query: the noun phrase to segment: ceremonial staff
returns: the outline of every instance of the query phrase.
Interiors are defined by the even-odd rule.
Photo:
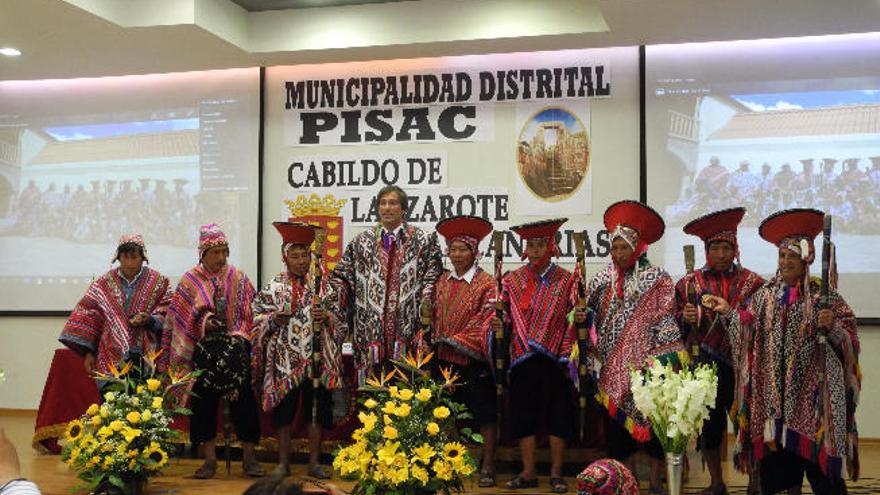
[[[312,427],[317,427],[318,423],[318,393],[321,378],[320,365],[322,357],[322,327],[323,323],[312,318],[312,351],[311,360],[312,400],[312,416],[311,423]],[[312,280],[312,308],[319,307],[321,303],[320,295],[322,274],[322,257],[323,245],[325,238],[325,234],[322,228],[315,226],[314,255],[314,263],[313,267],[314,273]]]
[[[589,379],[588,352],[589,343],[588,338],[589,329],[592,325],[592,312],[584,322],[576,323],[578,352],[579,424],[579,441],[584,442],[585,434],[586,411],[590,386]],[[586,298],[586,291],[587,287],[585,265],[585,233],[582,231],[573,233],[573,237],[576,253],[576,263],[578,274],[577,284],[578,298],[575,310],[587,311]]]
[[[506,374],[507,368],[506,362],[509,351],[509,340],[508,329],[504,323],[503,276],[503,243],[505,236],[505,231],[493,231],[492,238],[494,252],[496,287],[495,317],[502,321],[501,330],[495,332],[493,343],[493,350],[495,365],[496,397],[497,405],[497,420],[499,435],[502,427]]]
[[[818,306],[820,310],[830,308],[830,290],[834,258],[834,245],[831,240],[832,226],[832,217],[829,213],[823,216],[823,244],[821,278],[820,294]],[[817,350],[819,359],[818,367],[819,391],[818,410],[820,414],[824,414],[824,401],[831,399],[826,396],[826,369],[827,333],[831,328],[821,328],[818,334],[818,346]],[[823,421],[825,425],[830,425],[830,418],[824,417]]]
[[[684,260],[686,271],[686,303],[692,305],[697,309],[699,309],[697,298],[695,280],[695,249],[694,245],[683,245]],[[692,358],[692,362],[696,362],[700,352],[700,342],[698,332],[699,321],[694,324],[684,321],[684,326],[687,332],[686,342],[685,343]]]
[[[231,474],[231,442],[230,438],[232,433],[230,401],[235,400],[236,391],[232,391],[226,393],[221,396],[221,404],[223,420],[224,450],[224,458],[227,475]],[[213,317],[216,323],[220,327],[218,331],[227,332],[226,318],[227,316],[227,302],[221,287],[212,281],[215,287],[214,300],[215,315]]]

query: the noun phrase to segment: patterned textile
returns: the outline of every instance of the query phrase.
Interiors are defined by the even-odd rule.
[[[559,363],[568,363],[574,343],[573,324],[566,318],[573,308],[576,297],[576,280],[571,273],[552,262],[539,280],[527,307],[522,303],[523,295],[529,285],[529,279],[534,278],[530,263],[505,275],[503,281],[504,296],[509,304],[512,327],[510,357],[511,369],[535,353],[543,354]]]
[[[494,315],[494,304],[496,297],[496,285],[494,277],[476,266],[476,273],[470,282],[449,277],[450,272],[444,271],[437,281],[433,317],[434,342],[442,344],[439,348],[438,355],[441,359],[461,365],[467,365],[471,360],[488,361],[487,337],[491,320]]]
[[[355,352],[355,359],[360,382],[364,379],[366,368],[387,358],[398,358],[404,355],[409,347],[421,346],[423,337],[420,331],[420,305],[423,298],[430,299],[433,295],[434,285],[443,268],[436,233],[429,234],[412,225],[404,224],[391,249],[382,248],[379,225],[358,235],[346,247],[344,254],[329,277],[330,291],[328,298],[332,311],[336,316],[340,334],[352,336]]]
[[[119,259],[119,248],[120,247],[126,244],[135,244],[141,248],[144,260],[147,260],[147,253],[145,243],[142,235],[138,233],[132,234],[125,234],[120,237],[117,244],[117,249],[111,262],[111,264]]]
[[[311,377],[311,363],[313,324],[311,313],[313,294],[310,279],[303,281],[284,272],[277,275],[262,289],[253,302],[254,324],[255,324],[252,374],[254,381],[254,389],[258,393],[264,412],[275,408],[289,392]],[[341,387],[341,361],[339,347],[342,335],[334,334],[332,326],[325,326],[321,334],[321,380],[326,389]],[[286,327],[279,327],[274,321],[275,314],[280,311],[289,311],[293,313]]]
[[[227,237],[217,224],[211,223],[200,227],[200,232],[198,250],[200,259],[204,256],[205,252],[213,247],[224,245],[228,245]]]
[[[633,367],[640,368],[646,365],[650,358],[655,357],[666,360],[687,361],[677,324],[674,317],[674,291],[672,279],[663,269],[650,265],[643,257],[637,270],[633,268],[625,273],[624,298],[618,297],[615,285],[615,266],[610,264],[593,278],[588,287],[588,306],[594,310],[594,354],[598,359],[598,387],[597,400],[606,408],[609,415],[620,423],[637,441],[644,442],[650,440],[650,426],[635,407],[630,388],[630,372]]]
[[[171,295],[168,278],[145,266],[129,296],[123,289],[123,281],[120,269],[114,268],[92,283],[72,312],[58,340],[80,354],[87,350],[96,354],[96,371],[106,374],[109,370],[108,364],[117,365],[132,347],[145,353],[156,349],[159,343],[161,330]],[[128,323],[131,317],[140,312],[147,313],[153,317],[150,323],[140,329],[130,328]]]
[[[858,437],[854,414],[861,384],[861,376],[858,364],[859,343],[855,317],[851,309],[835,290],[830,293],[830,308],[834,314],[834,327],[827,335],[828,346],[820,344],[816,322],[819,282],[811,281],[810,297],[804,297],[799,286],[787,287],[778,275],[758,291],[745,309],[730,312],[725,318],[737,374],[736,391],[738,408],[734,424],[737,435],[734,462],[744,472],[752,461],[760,461],[775,442],[784,448],[819,466],[825,475],[842,478],[858,476]]]
[[[163,337],[163,345],[169,366],[190,369],[194,345],[204,336],[206,320],[215,313],[215,299],[224,298],[226,302],[226,315],[215,315],[225,320],[228,333],[250,340],[253,321],[251,305],[255,294],[255,289],[246,275],[232,264],[226,264],[219,274],[211,274],[200,264],[182,275],[169,307]]]
[[[577,495],[639,495],[638,483],[630,470],[620,462],[613,459],[599,459],[586,467],[577,477]]]
[[[716,316],[715,312],[700,305],[699,301],[702,295],[709,294],[724,298],[732,308],[744,308],[752,296],[765,282],[763,278],[750,270],[734,265],[728,272],[720,273],[706,266],[682,278],[676,284],[676,318],[682,329],[683,340],[687,343],[699,346],[702,351],[711,357],[732,366],[730,346],[723,323]],[[693,284],[697,300],[697,324],[693,331],[683,318],[683,312],[687,299],[687,284]]]

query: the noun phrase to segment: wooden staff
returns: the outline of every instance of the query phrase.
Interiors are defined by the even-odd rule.
[[[586,412],[590,387],[589,379],[588,350],[589,345],[588,336],[589,327],[593,324],[590,317],[583,322],[576,323],[578,352],[579,418],[579,438],[582,443],[585,435]],[[575,310],[587,311],[586,292],[587,287],[585,265],[585,231],[573,233],[576,255],[576,262],[580,275],[577,281],[578,298]]]
[[[683,248],[685,265],[687,274],[686,279],[686,303],[692,305],[697,309],[698,305],[694,276],[695,272],[695,249],[694,245],[684,245]],[[700,343],[698,333],[699,322],[692,324],[688,322],[682,322],[687,333],[686,340],[693,362],[696,362],[700,352]]]
[[[498,431],[501,432],[502,424],[507,366],[506,362],[509,351],[508,330],[504,322],[504,316],[505,308],[503,298],[503,247],[505,235],[505,231],[494,231],[492,237],[494,252],[496,287],[495,317],[502,321],[501,330],[495,332],[493,343],[493,351],[495,363],[496,396],[497,406],[497,419]]]
[[[322,323],[312,318],[312,350],[311,377],[313,390],[312,393],[312,415],[311,424],[315,428],[318,424],[317,420],[318,412],[318,393],[321,378],[320,365],[322,357]],[[325,234],[323,229],[319,227],[315,227],[313,278],[312,276],[312,308],[316,307],[321,304],[320,292],[321,288],[322,270],[321,266],[323,246],[325,238]]]
[[[818,307],[820,310],[830,308],[830,292],[834,246],[831,240],[832,228],[832,217],[829,213],[823,216],[823,241],[822,264],[820,294]],[[820,397],[818,403],[819,409],[819,413],[823,415],[823,419],[826,420],[825,425],[830,425],[827,421],[830,418],[824,418],[824,403],[826,399],[826,369],[827,333],[830,329],[821,329],[818,333],[818,373]]]

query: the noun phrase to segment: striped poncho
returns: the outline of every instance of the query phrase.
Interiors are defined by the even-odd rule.
[[[211,274],[200,264],[182,276],[169,306],[163,337],[163,347],[168,364],[172,367],[191,369],[194,346],[205,335],[205,324],[209,316],[215,313],[215,296],[219,293],[226,299],[226,315],[215,315],[225,321],[228,332],[250,340],[251,332],[253,326],[252,301],[256,292],[248,277],[242,271],[228,263],[216,274]]]
[[[170,296],[168,278],[145,266],[136,280],[134,289],[128,298],[123,288],[123,282],[118,268],[112,269],[90,284],[85,294],[73,310],[62,331],[58,341],[80,354],[90,352],[96,355],[96,372],[107,375],[110,364],[117,365],[132,348],[144,353],[156,350]],[[151,315],[152,319],[144,328],[131,328],[128,321],[135,315],[142,312]]]
[[[573,325],[567,318],[574,306],[576,283],[573,274],[552,262],[540,277],[530,297],[525,297],[529,283],[529,278],[534,276],[530,264],[504,275],[503,284],[504,296],[509,305],[513,328],[511,338],[510,357],[511,369],[535,354],[542,354],[559,363],[568,363],[572,352],[574,340]]]
[[[683,337],[685,341],[699,346],[702,352],[728,365],[732,365],[730,345],[721,321],[716,318],[716,313],[697,304],[698,324],[694,330],[684,322],[683,315],[684,306],[687,302],[687,284],[693,283],[698,301],[702,295],[709,294],[724,298],[732,308],[744,308],[754,294],[765,282],[761,276],[745,268],[734,266],[728,271],[723,273],[713,270],[706,266],[680,279],[676,284],[676,319],[684,330]]]
[[[447,361],[466,366],[470,360],[488,361],[487,337],[491,320],[494,315],[494,304],[496,296],[496,283],[493,277],[477,266],[472,281],[458,280],[450,276],[450,272],[443,272],[436,285],[433,321],[433,342],[445,344],[439,347],[438,356]]]

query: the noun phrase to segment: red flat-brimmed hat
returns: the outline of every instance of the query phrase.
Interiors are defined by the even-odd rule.
[[[812,241],[823,229],[823,220],[824,214],[821,210],[802,208],[778,211],[763,220],[759,228],[759,236],[776,246],[780,245],[786,238],[806,238]]]
[[[543,238],[552,238],[563,224],[569,220],[566,218],[552,219],[522,224],[511,227],[511,230],[520,236],[523,240]]]
[[[604,224],[609,233],[613,233],[619,225],[630,228],[639,232],[639,239],[647,244],[652,244],[662,238],[665,228],[665,223],[660,215],[652,208],[640,202],[631,200],[623,200],[613,204],[606,209],[604,216]]]
[[[460,236],[467,236],[475,239],[478,243],[494,230],[492,224],[488,221],[479,217],[462,215],[446,218],[438,223],[435,230],[445,238],[449,242]]]
[[[746,209],[742,207],[725,209],[710,213],[691,221],[682,228],[685,233],[699,237],[707,243],[713,240],[720,239],[728,240],[728,236],[736,237],[737,229],[739,224],[744,216]]]
[[[316,234],[316,230],[321,228],[309,224],[297,222],[282,222],[273,222],[273,226],[277,229],[281,236],[284,244],[296,244],[310,246],[314,240]]]

